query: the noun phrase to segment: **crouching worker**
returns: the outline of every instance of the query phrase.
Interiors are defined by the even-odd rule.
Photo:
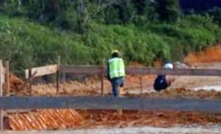
[[[122,58],[120,58],[120,54],[118,50],[113,50],[111,54],[111,58],[107,61],[107,74],[108,78],[111,83],[112,86],[113,96],[117,97],[118,96],[120,91],[118,89],[119,87],[123,87],[124,83],[125,71],[125,67],[124,62]]]
[[[164,89],[168,88],[175,79],[170,76],[164,75],[158,75],[156,79],[155,80],[154,85],[154,89],[157,91],[166,90]],[[173,69],[173,65],[174,64],[168,63],[164,65],[164,68],[167,69]]]

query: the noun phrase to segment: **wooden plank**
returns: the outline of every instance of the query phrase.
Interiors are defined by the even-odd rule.
[[[220,76],[221,74],[221,70],[217,69],[165,69],[147,68],[136,68],[128,67],[126,70],[127,74],[132,74],[136,75],[141,74],[149,74],[156,75],[160,74],[173,75],[195,75],[204,76],[202,75],[211,76]],[[66,65],[62,65],[60,68],[61,73],[65,73],[84,74],[98,74],[102,72],[103,71],[106,73],[106,69],[105,67],[104,71],[102,66],[84,66]],[[51,65],[49,66],[33,68],[32,69],[32,74],[36,73],[35,77],[47,75],[56,73],[58,68],[57,65]],[[26,78],[28,78],[28,69],[26,69],[25,72]]]
[[[127,74],[132,74],[137,75],[144,74],[159,75],[157,74],[175,75],[187,75],[204,76],[202,75],[209,76],[220,76],[221,74],[221,69],[164,69],[148,68],[130,67],[129,66],[126,70]],[[96,74],[100,73],[101,70],[102,72],[102,66],[69,66],[65,65],[67,66],[61,66],[61,72],[68,73],[72,73],[81,74],[85,73],[86,74]],[[105,74],[106,72],[106,67],[104,70]]]
[[[204,76],[202,75],[211,76],[220,76],[221,74],[221,70],[219,69],[164,69],[148,68],[128,68],[127,71],[128,74],[150,74],[155,75],[159,74],[174,75],[193,75]]]
[[[1,84],[4,84],[5,82],[5,80],[6,70],[3,65],[3,61],[1,59],[2,64],[1,65],[1,71],[0,69],[1,75]]]
[[[103,66],[92,66],[76,65],[62,65],[60,69],[61,72],[63,73],[67,73],[82,74],[98,74],[102,72],[103,70]]]
[[[45,66],[33,68],[31,70],[32,74],[31,74],[32,76],[35,72],[36,73],[35,76],[36,77],[43,76],[51,74],[55,74],[57,71],[57,65],[47,65],[49,66]],[[29,71],[28,70],[30,69],[26,69],[25,72],[25,76],[27,80],[29,77]]]
[[[14,109],[43,109],[47,108],[58,109],[66,108],[83,109],[111,109],[116,110],[120,109],[129,110],[171,110],[192,111],[215,112],[221,112],[221,100],[219,99],[215,100],[189,99],[174,99],[160,98],[156,99],[150,98],[145,98],[123,97],[112,97],[108,96],[101,97],[103,96],[85,97],[71,97],[65,96],[67,97],[1,97],[0,100],[0,109],[5,109],[9,110]]]

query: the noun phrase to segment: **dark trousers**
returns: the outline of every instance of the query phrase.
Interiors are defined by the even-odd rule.
[[[124,78],[122,77],[118,77],[120,78],[115,78],[111,79],[112,89],[114,98],[115,97],[119,96],[118,95],[118,90],[119,86],[123,86],[124,82]]]

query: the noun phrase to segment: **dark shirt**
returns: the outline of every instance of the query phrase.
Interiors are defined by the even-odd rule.
[[[167,84],[166,75],[158,75],[156,79],[155,80],[154,84],[154,88],[156,91],[160,91],[165,89],[169,86],[168,82]]]

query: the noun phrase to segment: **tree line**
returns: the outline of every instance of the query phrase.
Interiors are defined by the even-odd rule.
[[[155,60],[168,61],[182,60],[184,56],[190,52],[201,51],[207,47],[221,42],[221,9],[216,9],[202,13],[191,12],[186,13],[181,10],[179,0],[0,0],[0,55],[2,59],[11,61],[11,69],[17,71],[36,66],[55,63],[57,60],[57,56],[61,56],[62,60],[62,64],[101,64],[102,58],[108,58],[112,49],[119,49],[122,53],[126,62],[135,61],[147,65],[151,65]]]
[[[96,21],[108,24],[122,24],[135,23],[139,26],[138,22],[143,21],[144,23],[148,20],[157,20],[173,22],[179,18],[179,2],[176,0],[156,0],[152,3],[151,0],[2,0],[0,4],[1,6],[1,11],[8,14],[12,16],[24,16],[44,24],[47,24],[59,27],[63,29],[68,29],[73,30],[77,32],[82,32],[86,29],[88,24],[92,21]]]

